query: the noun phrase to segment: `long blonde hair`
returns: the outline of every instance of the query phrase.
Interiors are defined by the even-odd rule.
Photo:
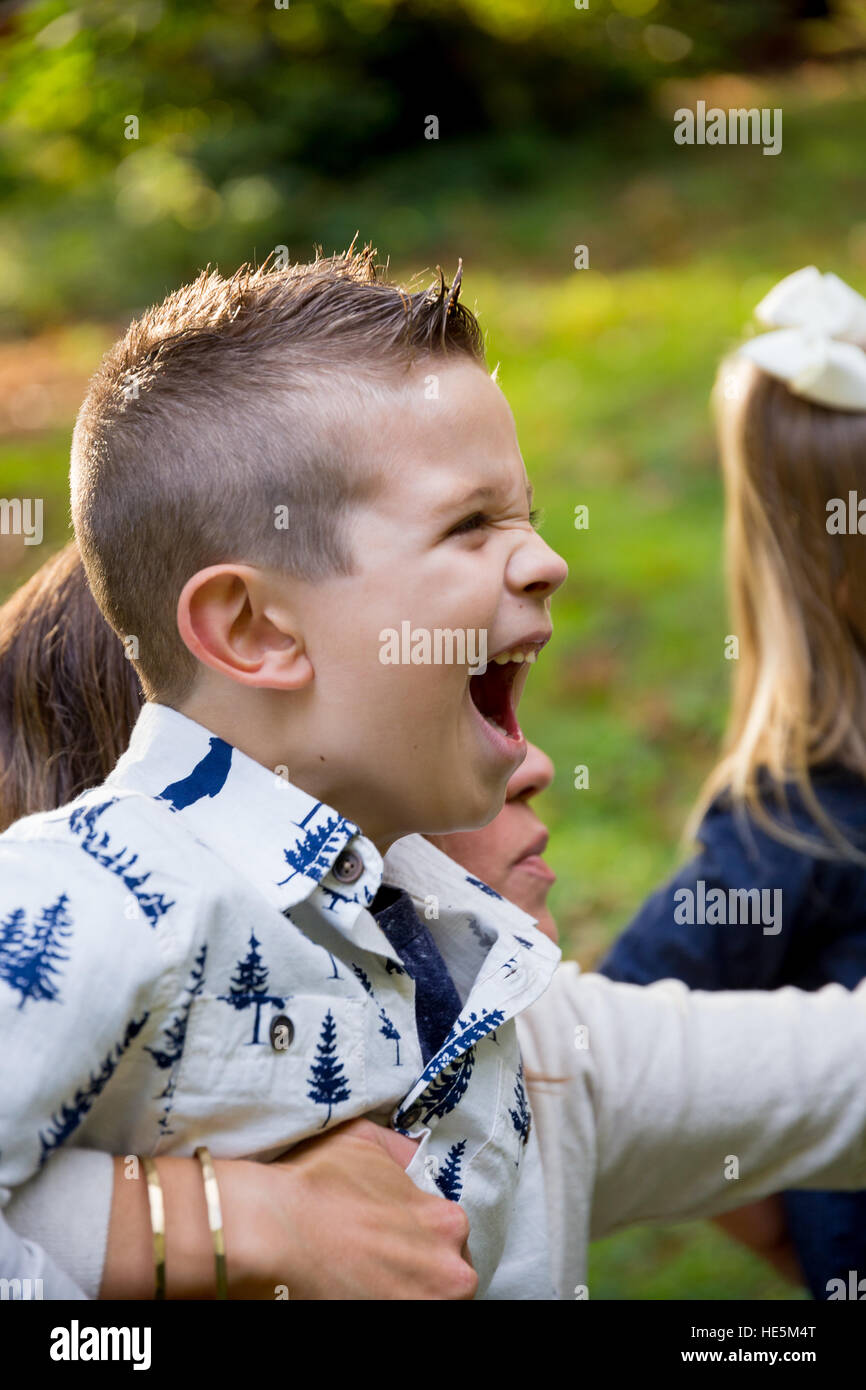
[[[703,786],[686,831],[692,835],[711,802],[725,791],[739,814],[748,813],[760,827],[784,842],[824,857],[866,858],[823,809],[814,790],[812,772],[817,765],[833,762],[866,779],[866,534],[829,534],[828,502],[860,490],[866,497],[866,412],[843,412],[808,402],[740,356],[723,361],[713,390],[718,438],[726,492],[726,561],[730,608],[740,653],[734,665],[732,701],[723,755]],[[785,784],[797,788],[820,833],[817,839],[806,835],[766,809],[767,781],[781,815],[789,809]]]

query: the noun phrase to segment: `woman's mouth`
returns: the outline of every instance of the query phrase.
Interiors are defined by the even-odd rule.
[[[551,885],[556,879],[556,875],[543,858],[549,837],[546,827],[542,827],[538,834],[527,844],[519,857],[514,860],[511,867],[527,872]]]

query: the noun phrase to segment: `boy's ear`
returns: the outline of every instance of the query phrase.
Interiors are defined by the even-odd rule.
[[[280,592],[271,573],[253,566],[229,563],[211,566],[197,572],[186,583],[178,600],[177,621],[179,633],[186,646],[199,661],[233,680],[252,687],[291,690],[307,686],[314,674],[298,623],[287,596]]]

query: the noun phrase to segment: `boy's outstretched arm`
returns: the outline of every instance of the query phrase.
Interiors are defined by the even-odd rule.
[[[772,992],[694,992],[673,979],[642,987],[615,983],[567,963],[559,968],[547,993],[519,1019],[520,1035],[542,1153],[553,1234],[563,1282],[581,1277],[585,1240],[605,1236],[633,1223],[712,1216],[789,1187],[857,1189],[866,1186],[866,982],[853,992],[834,984],[810,994],[789,987]],[[563,1080],[532,1081],[536,1075]]]

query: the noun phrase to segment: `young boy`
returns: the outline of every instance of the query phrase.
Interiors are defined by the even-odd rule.
[[[595,1226],[735,1204],[793,1182],[862,1186],[866,1105],[856,1060],[866,1033],[866,991],[849,1002],[728,997],[715,1003],[577,978],[566,966],[526,1023],[524,1042],[535,1068],[568,1079],[551,1104],[538,1100],[546,1186],[528,1105],[514,1019],[548,987],[560,952],[526,917],[415,835],[480,825],[494,816],[526,747],[514,713],[529,667],[550,636],[549,601],[567,570],[532,528],[529,489],[507,404],[485,369],[477,323],[451,293],[410,294],[376,282],[369,252],[280,271],[202,276],[133,325],[96,374],[75,429],[72,462],[73,517],[92,588],[135,663],[149,700],[115,772],[63,809],[17,822],[0,839],[0,977],[6,1044],[0,1113],[0,1186],[11,1192],[68,1143],[117,1153],[184,1154],[206,1143],[216,1156],[269,1157],[333,1124],[365,1114],[422,1139],[408,1174],[463,1205],[480,1297],[550,1298],[579,1275],[593,1200]],[[738,1069],[765,1028],[786,1058],[807,1030],[820,1028],[806,1084],[769,1053],[744,1102]],[[464,634],[464,653],[485,642],[487,670],[430,658],[436,633]],[[727,1135],[739,1144],[739,1191],[728,1197]],[[761,1135],[758,1118],[776,1097],[775,1122]],[[408,632],[401,661],[393,662],[393,634]],[[723,1104],[703,1091],[724,1081]]]
[[[75,530],[97,601],[125,644],[149,697],[126,753],[106,782],[62,809],[15,823],[0,840],[0,969],[5,1038],[0,1183],[14,1189],[65,1144],[159,1155],[209,1145],[214,1155],[270,1157],[331,1125],[366,1114],[423,1138],[412,1171],[464,1205],[474,1229],[471,1251],[482,1294],[492,1283],[512,1220],[529,1231],[543,1223],[543,1198],[513,1019],[546,988],[560,953],[519,910],[492,897],[443,856],[432,875],[422,860],[397,891],[382,894],[382,855],[410,831],[442,831],[491,819],[526,748],[513,711],[531,662],[550,637],[549,601],[567,569],[532,528],[525,471],[503,395],[483,368],[479,327],[451,293],[407,295],[374,282],[370,252],[281,271],[202,276],[133,325],[96,374],[74,430],[71,477]],[[387,635],[407,622],[413,634],[466,633],[470,652],[485,640],[489,666],[474,677],[464,661],[385,661]],[[551,1292],[546,1252],[520,1275],[537,1297]]]

